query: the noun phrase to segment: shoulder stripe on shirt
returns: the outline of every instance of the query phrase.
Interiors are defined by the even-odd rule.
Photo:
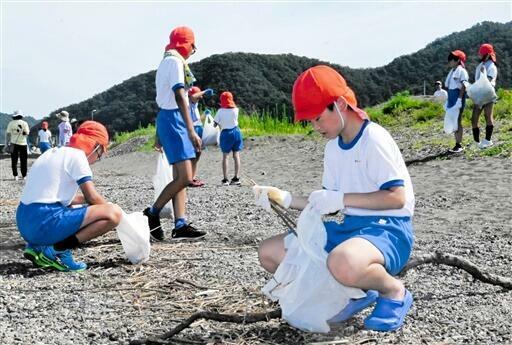
[[[91,181],[92,181],[92,177],[90,176],[87,176],[83,177],[77,181],[77,184],[80,185],[86,182]]]
[[[381,185],[379,189],[382,190],[387,190],[393,187],[402,186],[403,188],[404,184],[404,180],[400,179],[395,179],[397,180],[392,180],[385,183]]]

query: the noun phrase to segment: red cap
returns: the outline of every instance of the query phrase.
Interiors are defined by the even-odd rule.
[[[451,52],[452,55],[457,57],[458,58],[464,63],[466,60],[466,55],[463,51],[459,50],[455,50]]]
[[[483,44],[480,46],[478,54],[482,56],[484,56],[488,54],[493,62],[496,62],[496,57],[494,49],[492,45],[487,43],[485,44]]]
[[[76,133],[71,136],[69,146],[82,150],[87,153],[93,152],[92,151],[96,145],[96,144],[100,144],[103,148],[106,153],[109,140],[108,133],[106,129],[101,123],[94,121],[85,121],[78,129]]]
[[[225,91],[220,95],[221,107],[224,108],[235,108],[236,106],[235,102],[234,102],[232,93],[227,91]]]
[[[195,46],[195,39],[193,31],[189,27],[181,26],[183,27],[178,27],[173,30],[170,34],[169,39],[170,40],[169,44],[165,47],[165,51],[172,49],[176,50],[184,57],[189,55],[192,51]]]
[[[358,115],[362,119],[368,119],[368,115],[362,110],[357,107],[357,101],[354,93],[347,84],[344,78],[335,70],[329,66],[319,65],[306,70],[296,80],[293,87],[292,96],[292,101],[295,113],[295,121],[308,120],[312,120],[317,117],[331,104],[336,101],[339,97],[343,97],[344,99]]]
[[[201,89],[199,87],[195,86],[191,87],[188,91],[188,96],[191,96],[199,92],[201,92]]]
[[[44,129],[48,129],[48,123],[47,121],[43,121],[41,124],[41,128]]]

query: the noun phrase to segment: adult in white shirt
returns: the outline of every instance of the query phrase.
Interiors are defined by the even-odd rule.
[[[435,85],[436,90],[433,95],[435,98],[435,99],[444,104],[446,101],[448,97],[448,95],[447,91],[442,88],[442,83],[441,81],[437,81],[436,80]]]
[[[29,127],[27,122],[23,120],[23,116],[20,111],[15,111],[10,122],[9,123],[6,130],[6,144],[12,145],[11,158],[11,164],[14,180],[18,180],[17,164],[19,156],[22,177],[24,180],[27,173],[27,161],[28,157],[27,148],[27,138],[29,134]]]
[[[74,261],[71,250],[83,243],[114,229],[120,222],[122,210],[118,206],[107,202],[97,191],[92,180],[92,172],[90,166],[99,159],[106,150],[108,143],[108,133],[103,125],[94,121],[86,121],[71,139],[69,146],[51,149],[37,159],[31,167],[16,213],[16,223],[21,235],[27,243],[24,256],[40,268],[51,268],[61,271],[82,271],[88,266],[84,263]],[[77,194],[79,188],[83,194]]]
[[[59,138],[58,145],[59,147],[66,146],[68,145],[71,137],[73,133],[69,118],[69,113],[66,111],[62,111],[56,115],[61,121],[61,122],[58,127],[59,131]]]
[[[42,154],[51,148],[51,139],[52,135],[51,132],[48,127],[48,122],[44,120],[41,124],[41,128],[38,132],[38,134],[37,141],[38,141],[37,145],[39,148]]]
[[[495,100],[494,100],[480,107],[475,104],[473,108],[472,121],[472,130],[475,143],[479,148],[484,149],[493,145],[493,143],[491,139],[494,127],[493,110]],[[481,63],[476,67],[475,76],[475,82],[480,78],[480,74],[485,71],[488,79],[493,87],[495,88],[498,71],[496,65],[496,55],[493,46],[487,43],[481,45],[478,53]],[[479,119],[483,109],[486,121],[485,138],[480,142],[480,138]]]

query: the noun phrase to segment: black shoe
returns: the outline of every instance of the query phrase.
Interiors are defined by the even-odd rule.
[[[448,151],[451,153],[460,153],[464,151],[463,147],[459,144],[455,144],[454,148],[453,148]]]
[[[198,230],[189,224],[186,225],[181,227],[177,229],[175,227],[172,231],[172,241],[192,240],[201,238],[205,236],[206,236],[206,232]]]
[[[229,185],[229,180],[225,178],[221,181],[222,184],[226,186]]]
[[[230,185],[241,185],[241,183],[238,177],[233,177],[231,180]]]
[[[149,207],[145,209],[144,208],[143,214],[148,218],[148,222],[150,230],[150,233],[151,237],[158,241],[162,241],[164,238],[164,233],[162,229],[160,221],[160,217],[152,215],[150,212],[150,208]]]

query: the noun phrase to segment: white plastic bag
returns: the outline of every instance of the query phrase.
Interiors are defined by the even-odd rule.
[[[327,253],[324,249],[327,239],[325,228],[320,215],[311,209],[309,204],[300,215],[297,226],[297,236],[290,234],[285,238],[286,255],[274,274],[273,278],[269,280],[262,290],[264,294],[274,301],[278,300],[282,310],[282,317],[291,325],[305,331],[316,332],[330,332],[328,321],[340,312],[348,303],[350,298],[361,298],[366,295],[362,290],[343,286],[334,279],[326,265]]]
[[[481,71],[479,79],[474,83],[469,85],[466,89],[468,96],[472,99],[474,104],[478,105],[480,107],[496,100],[497,96],[494,88],[488,79],[487,74],[485,68]]]
[[[149,226],[147,221],[147,217],[142,214],[142,212],[136,212],[127,214],[123,211],[120,223],[117,227],[117,233],[121,242],[127,258],[133,264],[143,263],[149,259],[150,251],[150,237]]]
[[[159,155],[157,162],[156,173],[153,178],[153,183],[155,195],[155,201],[162,191],[173,179],[173,172],[172,165],[169,164],[164,152]],[[160,213],[160,218],[172,218],[173,213],[172,200],[170,200],[163,208]]]
[[[220,131],[219,127],[214,127],[214,122],[213,117],[209,114],[205,115],[205,120],[203,128],[202,141],[202,145],[204,146],[219,145]]]
[[[444,129],[445,133],[450,134],[457,131],[458,127],[458,118],[460,110],[460,109],[454,106],[450,107],[452,108],[447,108],[446,111],[444,119]]]

